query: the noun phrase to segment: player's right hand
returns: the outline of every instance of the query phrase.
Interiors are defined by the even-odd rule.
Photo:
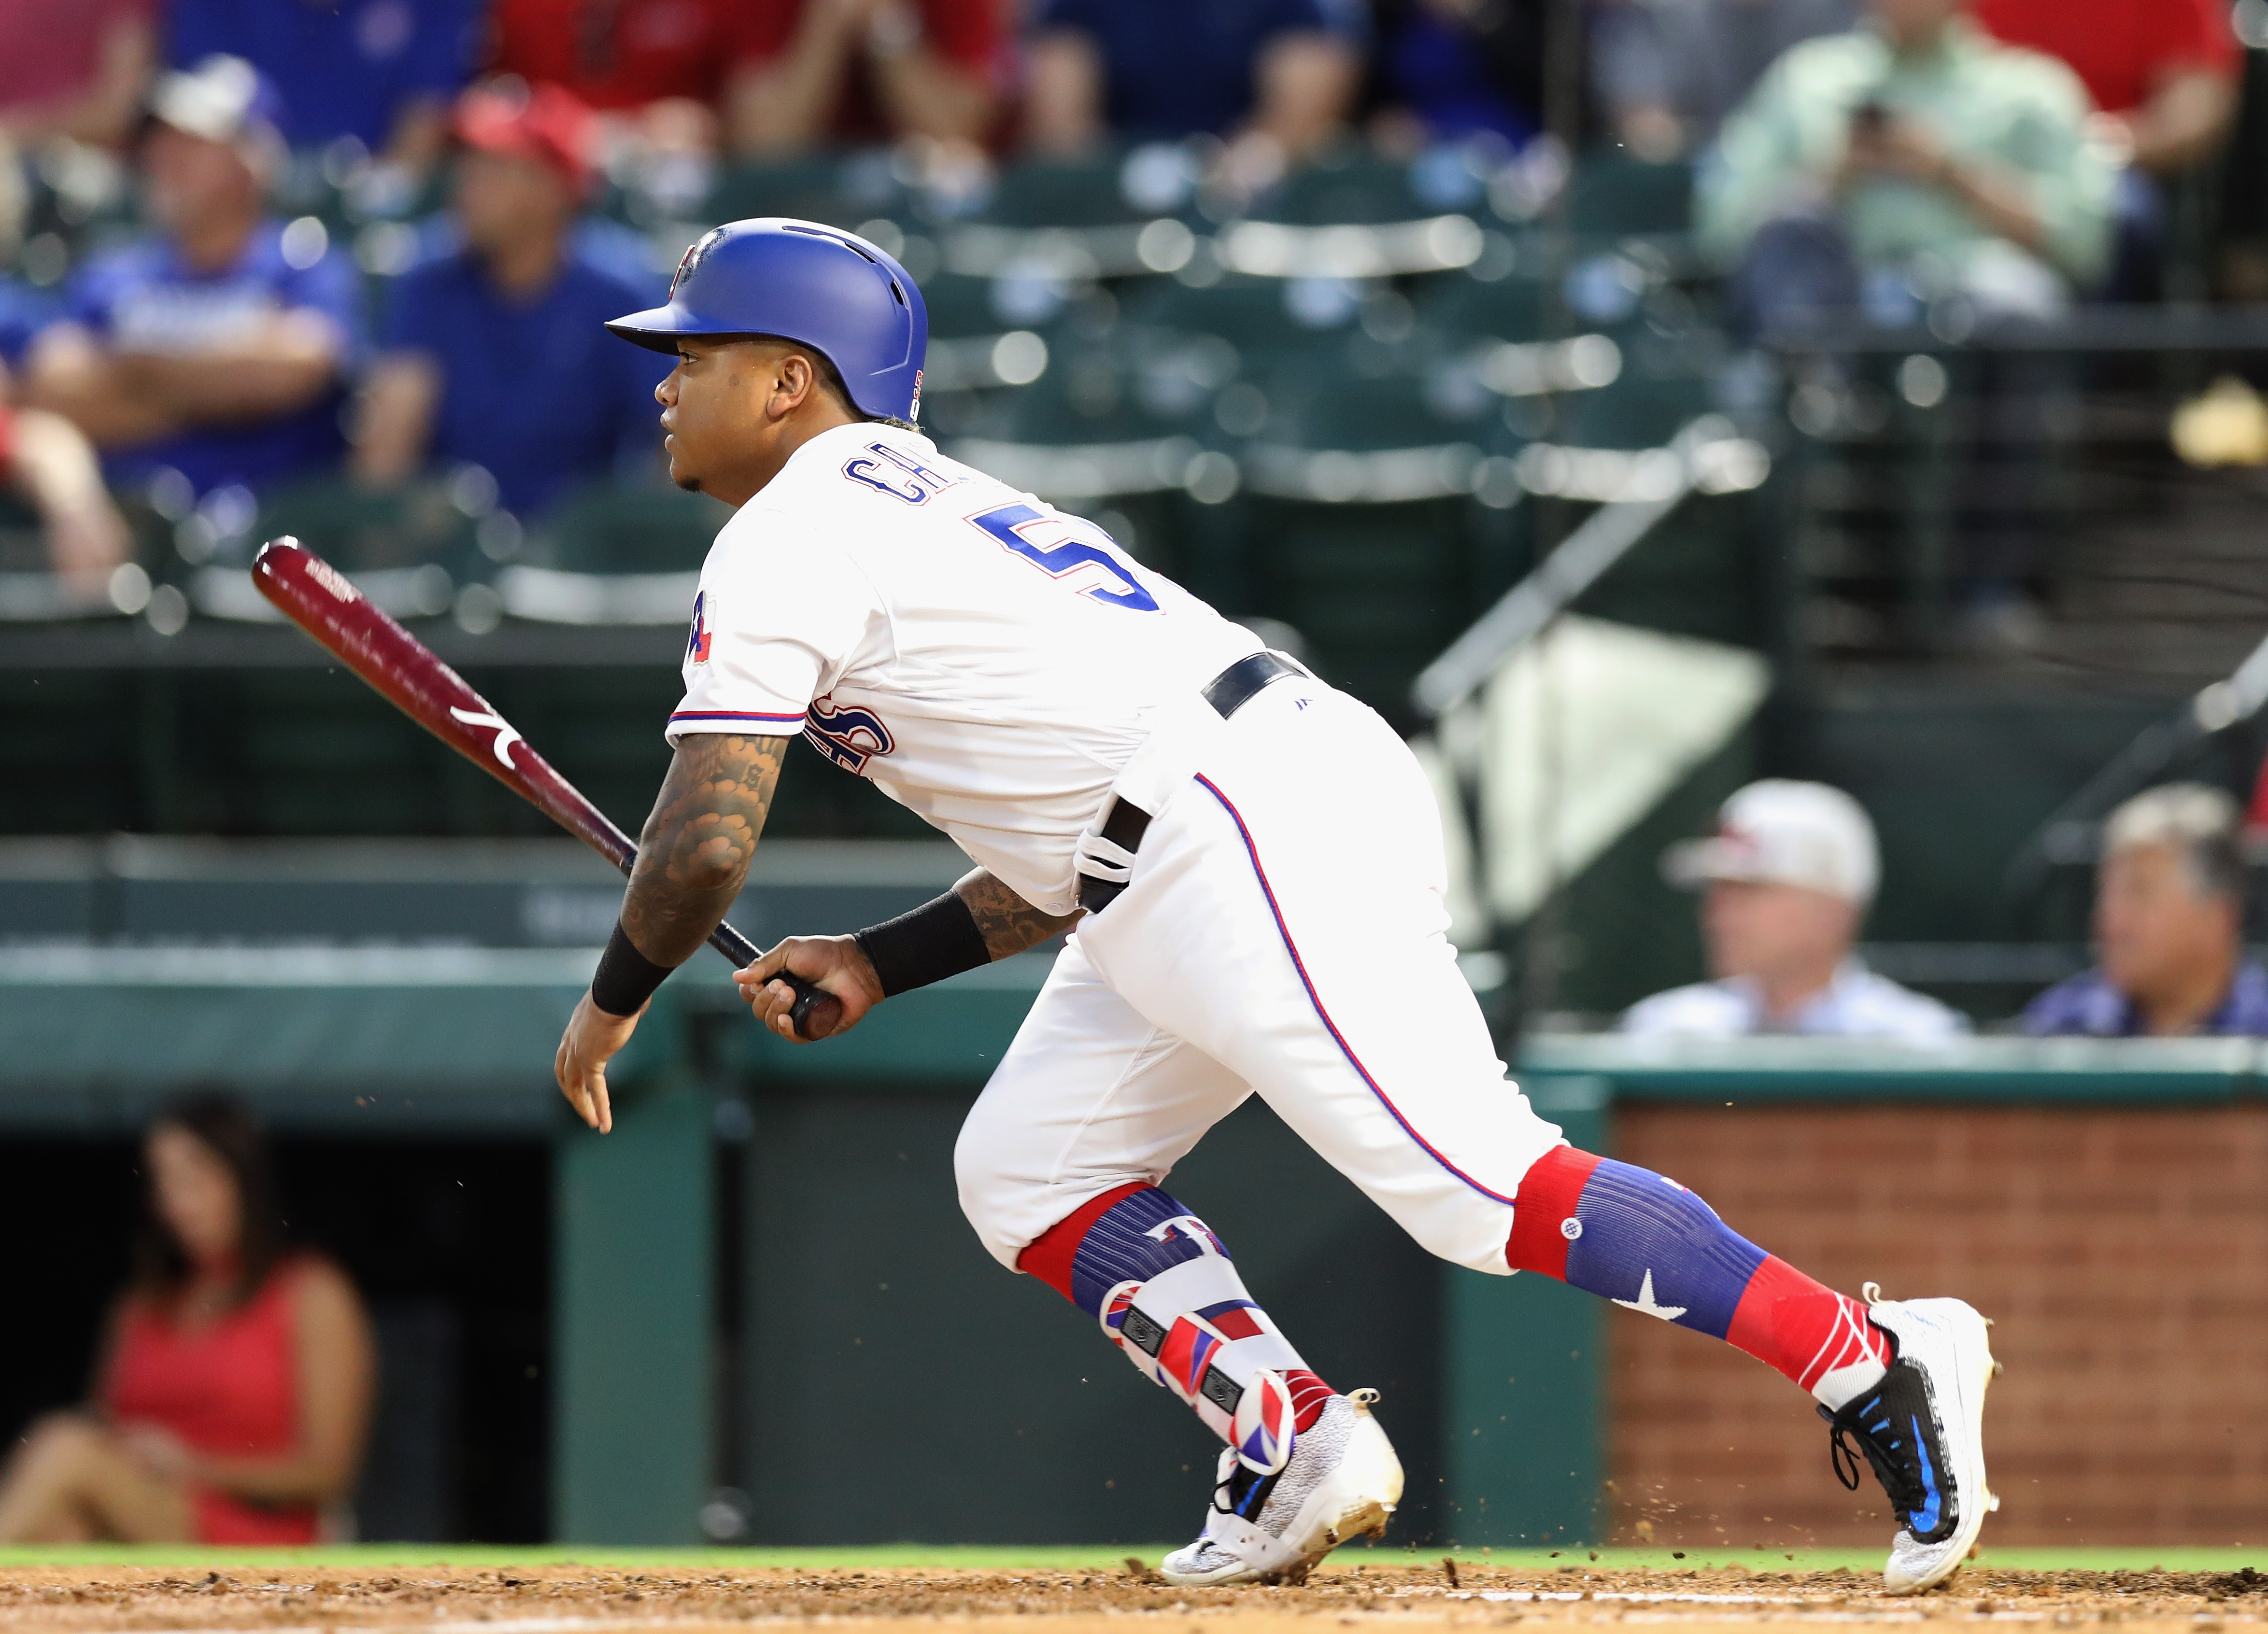
[[[835,936],[784,939],[734,976],[759,1023],[777,1035],[796,1042],[813,1041],[845,1034],[885,997],[873,967],[853,936]],[[807,1013],[808,1038],[796,1033],[791,1014],[797,995],[786,983],[772,980],[783,968],[819,987],[827,996]]]
[[[575,1007],[555,1057],[555,1078],[569,1103],[590,1127],[604,1134],[611,1130],[611,1108],[606,1078],[606,1065],[627,1043],[638,1021],[637,1016],[617,1017],[597,1008],[586,991]]]

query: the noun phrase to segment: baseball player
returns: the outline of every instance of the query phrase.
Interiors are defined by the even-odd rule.
[[[917,428],[926,327],[923,298],[901,265],[868,241],[820,224],[770,217],[721,226],[687,253],[666,304],[608,327],[678,361],[658,393],[674,481],[736,507],[704,564],[669,739],[675,758],[645,828],[619,924],[558,1049],[557,1081],[587,1122],[609,1127],[605,1069],[666,973],[695,953],[740,890],[792,735],[949,834],[976,865],[946,894],[853,936],[786,939],[737,976],[761,1023],[794,1039],[795,977],[821,990],[802,1031],[837,1036],[889,997],[1074,932],[961,1132],[955,1158],[960,1201],[989,1252],[1071,1299],[1138,1370],[1188,1404],[1226,1444],[1200,1534],[1162,1567],[1180,1585],[1295,1579],[1339,1542],[1386,1527],[1403,1477],[1367,1390],[1335,1391],[1250,1296],[1224,1242],[1161,1182],[1209,1128],[1253,1093],[1433,1254],[1494,1274],[1531,1270],[1744,1348],[1817,1398],[1845,1485],[1870,1463],[1897,1518],[1885,1580],[1915,1591],[1955,1571],[1989,1509],[1980,1422],[1991,1359],[1984,1320],[1958,1299],[1852,1300],[1744,1240],[1675,1181],[1571,1148],[1508,1079],[1447,938],[1440,822],[1425,777],[1387,723],[1131,557],[1097,527],[942,455]]]

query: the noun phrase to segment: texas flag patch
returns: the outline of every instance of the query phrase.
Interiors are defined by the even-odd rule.
[[[696,665],[703,665],[710,662],[712,640],[712,633],[706,593],[698,593],[693,608],[691,629],[687,654],[688,662]]]

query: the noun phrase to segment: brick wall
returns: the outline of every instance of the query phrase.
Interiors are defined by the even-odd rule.
[[[1987,1400],[1986,1442],[1993,1486],[2005,1500],[1985,1538],[2001,1543],[2268,1543],[2268,1108],[2124,1110],[1885,1107],[1846,1109],[1628,1107],[1615,1114],[1616,1155],[1675,1177],[1706,1198],[1735,1230],[1840,1290],[1877,1280],[1889,1298],[1956,1294],[1996,1319],[1995,1351],[2007,1367]],[[1616,1538],[1734,1546],[1886,1542],[1887,1513],[1871,1474],[1849,1495],[1829,1472],[1826,1427],[1792,1385],[1737,1351],[1665,1323],[1616,1309],[1609,1318]]]

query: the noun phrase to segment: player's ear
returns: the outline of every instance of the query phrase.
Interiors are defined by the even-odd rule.
[[[783,354],[777,365],[776,391],[784,399],[783,407],[785,411],[799,408],[811,396],[816,382],[816,373],[811,360],[802,353],[790,350]]]

